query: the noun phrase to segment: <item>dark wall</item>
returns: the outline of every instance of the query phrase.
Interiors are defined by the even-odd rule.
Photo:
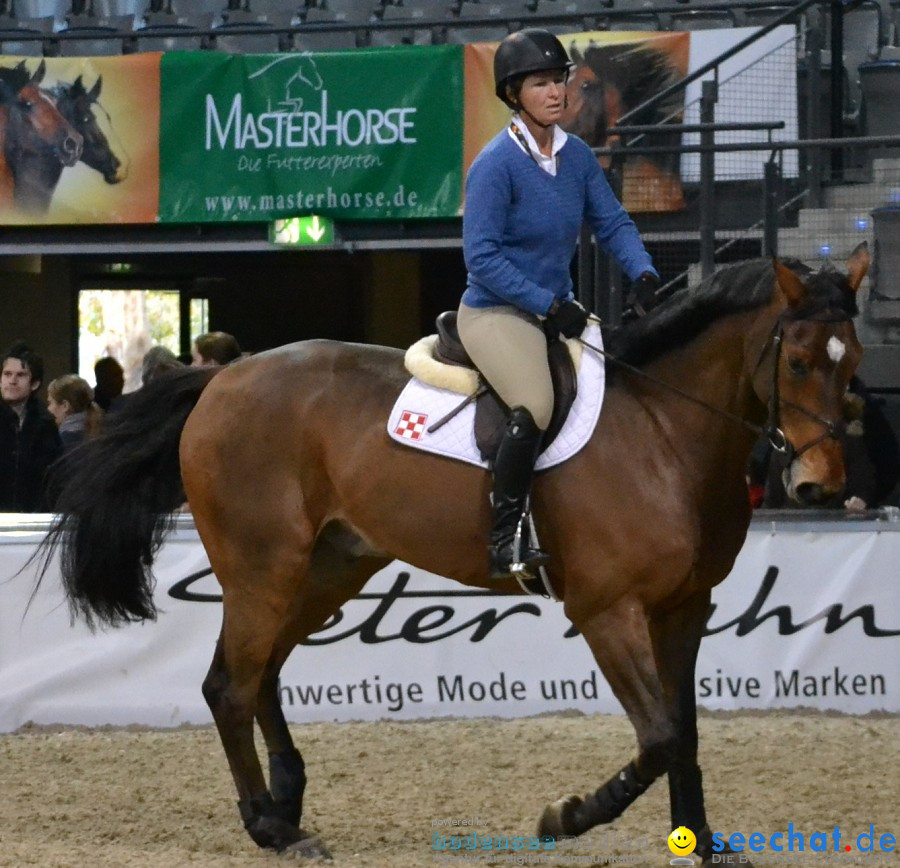
[[[5,348],[16,339],[26,339],[45,359],[45,386],[51,379],[74,370],[77,359],[77,297],[80,288],[177,288],[186,296],[208,297],[210,304],[210,329],[234,333],[243,349],[254,352],[304,339],[323,338],[405,347],[434,330],[434,319],[439,312],[457,307],[466,281],[462,253],[458,248],[347,252],[239,252],[118,256],[44,256],[0,257],[0,347]]]
[[[23,256],[19,257],[0,257],[0,351],[5,351],[14,341],[24,340],[44,359],[45,373],[41,394],[46,394],[46,385],[53,379],[70,371],[76,317],[77,313],[71,302],[71,282],[67,261],[58,257]]]

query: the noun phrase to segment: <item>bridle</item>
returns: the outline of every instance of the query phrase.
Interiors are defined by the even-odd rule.
[[[787,310],[782,312],[776,321],[769,338],[763,347],[754,370],[754,375],[765,355],[770,342],[774,346],[775,352],[769,401],[767,423],[761,432],[775,450],[785,456],[785,463],[789,464],[813,447],[828,439],[839,440],[845,428],[843,420],[837,421],[829,420],[801,405],[781,397],[778,374],[785,322],[798,322],[809,321],[830,323],[849,322],[853,319],[846,312],[830,309],[822,311],[798,316]],[[796,449],[785,435],[781,425],[781,411],[782,407],[788,407],[810,418],[823,427],[823,433]]]
[[[755,376],[763,362],[771,346],[774,350],[771,386],[768,404],[768,417],[765,426],[758,425],[740,416],[688,393],[680,388],[645,371],[580,338],[578,342],[600,355],[608,362],[737,424],[752,432],[759,437],[765,437],[774,449],[786,457],[786,464],[789,464],[809,450],[827,439],[839,440],[844,428],[843,421],[834,421],[827,419],[811,410],[781,396],[778,377],[785,323],[807,321],[839,323],[852,321],[852,317],[846,312],[829,308],[819,312],[795,315],[789,310],[783,311],[776,320],[753,368],[751,378]],[[781,426],[781,411],[784,406],[796,411],[819,423],[823,429],[823,433],[796,449],[788,439]]]

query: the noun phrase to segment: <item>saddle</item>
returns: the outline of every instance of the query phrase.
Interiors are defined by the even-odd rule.
[[[550,423],[542,440],[541,451],[545,450],[553,441],[562,429],[577,394],[577,376],[570,352],[565,343],[555,338],[548,340],[548,360],[554,392],[554,405]],[[474,433],[477,447],[484,460],[493,463],[506,427],[508,408],[488,386],[477,394],[475,401],[475,412]],[[461,342],[457,327],[457,310],[440,313],[436,319],[437,339],[433,352],[435,359],[444,364],[477,370]]]

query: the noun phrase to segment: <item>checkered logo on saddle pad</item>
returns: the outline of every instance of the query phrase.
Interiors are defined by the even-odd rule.
[[[427,415],[406,410],[403,410],[400,415],[400,420],[394,431],[395,436],[402,439],[419,440],[423,434],[428,417]]]

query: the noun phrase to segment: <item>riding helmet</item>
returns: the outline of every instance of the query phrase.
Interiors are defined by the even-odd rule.
[[[572,64],[566,51],[559,39],[549,31],[538,28],[527,28],[510,34],[502,40],[494,56],[494,74],[496,95],[504,102],[508,104],[505,91],[507,83],[513,78],[537,72],[558,69],[569,70]]]

